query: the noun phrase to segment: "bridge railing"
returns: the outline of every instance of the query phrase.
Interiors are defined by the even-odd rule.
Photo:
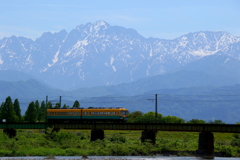
[[[228,124],[185,124],[163,123],[47,123],[37,122],[35,123],[0,123],[0,129],[12,128],[15,129],[45,129],[49,127],[55,128],[66,129],[89,129],[89,130],[93,129],[114,130],[145,130],[166,131],[176,131],[197,132],[217,132],[236,133],[240,133],[240,125]]]

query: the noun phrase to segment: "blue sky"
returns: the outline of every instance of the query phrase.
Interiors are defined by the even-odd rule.
[[[69,32],[77,26],[83,24],[90,22],[92,23],[102,19],[111,25],[122,26],[126,28],[132,28],[139,32],[138,33],[147,38],[152,37],[164,39],[173,39],[190,32],[205,31],[214,31],[219,30],[226,31],[236,36],[240,36],[240,0],[8,0],[0,0],[0,39],[14,35],[35,39],[41,36],[43,32],[58,32],[63,29],[65,29]]]

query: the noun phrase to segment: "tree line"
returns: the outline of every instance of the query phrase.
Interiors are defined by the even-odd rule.
[[[62,104],[58,103],[57,103],[53,106],[52,102],[47,102],[43,101],[40,103],[37,99],[35,102],[33,101],[28,104],[28,107],[24,115],[22,117],[21,112],[20,104],[17,98],[13,102],[10,96],[8,96],[5,101],[1,103],[0,110],[0,118],[1,122],[3,119],[7,122],[45,122],[46,112],[47,109],[56,108],[60,108]],[[131,123],[185,123],[200,124],[204,124],[208,123],[213,124],[223,124],[225,123],[221,120],[216,120],[207,122],[203,120],[199,119],[193,119],[189,121],[185,121],[184,119],[174,116],[164,116],[158,112],[157,117],[155,112],[149,111],[151,112],[144,113],[140,111],[134,111],[136,112],[129,113],[128,122]],[[73,105],[72,108],[80,108],[80,102],[76,100]],[[71,108],[65,104],[64,104],[62,108]]]
[[[131,113],[130,113],[128,118],[128,122],[131,123],[181,123],[198,124],[226,124],[221,120],[217,120],[205,122],[207,121],[200,119],[194,119],[187,121],[184,120],[184,119],[174,116],[169,116],[171,115],[165,116],[159,113],[158,112],[156,116],[156,113],[151,111],[146,113],[144,113],[140,111],[136,111]]]
[[[24,115],[22,117],[20,104],[17,98],[13,102],[10,96],[8,96],[5,100],[5,102],[2,102],[1,106],[0,107],[0,118],[1,122],[3,120],[6,122],[45,122],[46,112],[47,109],[56,108],[60,108],[60,103],[56,103],[53,107],[53,105],[51,102],[47,102],[43,101],[40,103],[37,99],[35,102],[33,101],[28,104],[28,107]],[[72,107],[75,108],[80,108],[80,104],[79,101],[76,100],[73,105]],[[62,108],[71,108],[65,104],[64,104]]]

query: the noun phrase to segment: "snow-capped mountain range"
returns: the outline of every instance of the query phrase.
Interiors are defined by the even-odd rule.
[[[68,33],[66,30],[54,33],[48,32],[43,33],[42,36],[34,40],[23,37],[6,37],[0,40],[0,70],[16,70],[27,73],[44,81],[48,84],[56,88],[63,89],[76,89],[82,87],[88,87],[104,85],[114,85],[138,80],[138,79],[161,74],[165,74],[212,55],[220,55],[226,57],[221,64],[229,63],[233,60],[240,63],[240,38],[223,31],[203,31],[186,34],[178,38],[171,40],[167,40],[155,38],[145,38],[133,29],[129,29],[118,26],[112,26],[104,21],[96,21],[98,22],[79,25]]]

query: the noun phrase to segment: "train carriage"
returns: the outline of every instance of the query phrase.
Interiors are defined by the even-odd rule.
[[[85,108],[75,109],[48,109],[46,118],[48,122],[57,122],[61,123],[66,122],[76,123],[86,121],[86,122],[101,121],[109,121],[122,122],[127,121],[128,115],[128,110],[124,108],[120,107],[111,107],[107,108],[103,107],[91,107],[84,109]]]

